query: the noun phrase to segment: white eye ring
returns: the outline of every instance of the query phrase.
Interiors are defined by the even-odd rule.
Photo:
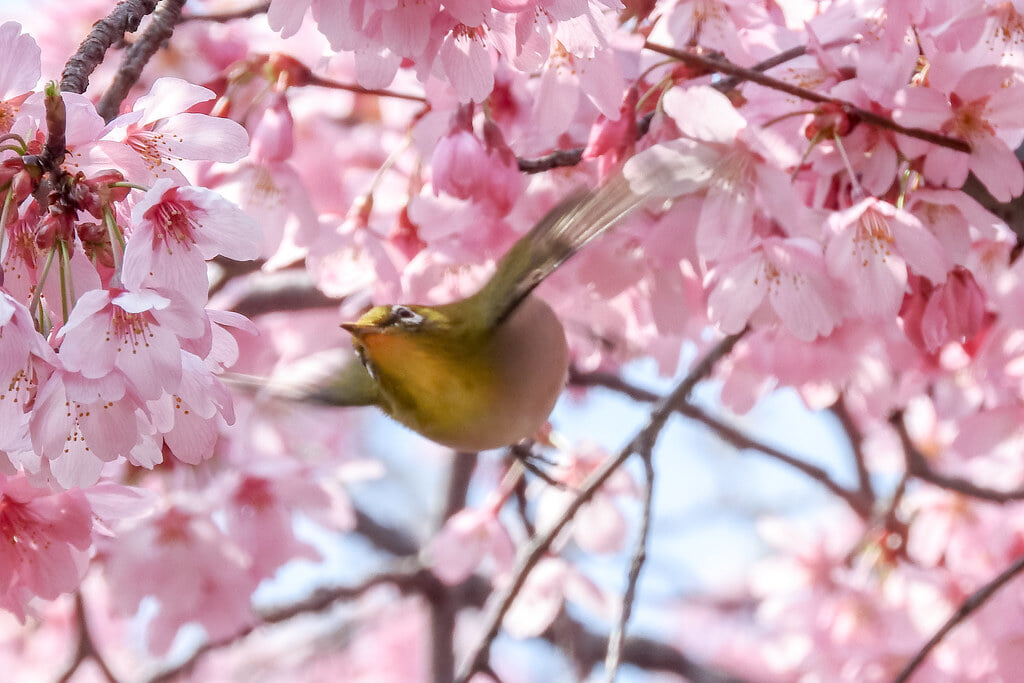
[[[424,317],[406,306],[397,305],[392,308],[391,316],[394,321],[408,327],[416,327],[420,325],[424,322]]]

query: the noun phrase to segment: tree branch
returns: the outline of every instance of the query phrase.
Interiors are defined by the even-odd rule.
[[[650,638],[632,636],[625,638],[622,647],[622,662],[646,671],[659,671],[675,674],[693,683],[743,683],[743,679],[710,668],[697,662],[670,645]],[[609,647],[609,639],[589,630],[563,612],[558,623],[545,632],[544,637],[553,643],[556,639],[555,632],[562,633],[571,632],[573,652],[580,665],[589,671],[604,660]]]
[[[853,452],[860,491],[873,502],[876,498],[863,450],[863,438],[847,408],[844,400],[841,396],[830,408],[831,412],[835,415],[847,436]]]
[[[418,95],[397,92],[386,89],[377,89],[365,88],[361,86],[341,82],[321,77],[311,73],[309,82],[303,85],[316,86],[331,89],[342,90],[360,94],[401,99],[423,103],[427,102],[425,97]]]
[[[121,104],[140,77],[145,66],[155,54],[170,38],[179,19],[185,0],[160,0],[159,5],[153,13],[153,19],[139,39],[126,50],[119,68],[111,84],[97,104],[97,112],[108,122],[118,115]]]
[[[889,118],[859,107],[843,100],[825,95],[766,75],[754,69],[739,66],[718,55],[703,55],[662,46],[648,41],[644,47],[658,53],[675,58],[688,65],[709,71],[731,75],[742,80],[754,82],[765,87],[780,91],[811,102],[836,105],[849,115],[853,116],[868,124],[965,153],[971,153],[971,146],[965,141],[921,128],[902,126]]]
[[[874,498],[865,495],[863,491],[851,491],[840,485],[824,470],[754,439],[737,429],[715,418],[691,403],[685,402],[676,408],[679,413],[704,424],[725,442],[740,450],[755,450],[794,468],[821,484],[844,501],[861,517],[866,519],[870,516]],[[637,401],[650,402],[658,400],[658,395],[629,383],[614,374],[601,372],[583,373],[574,368],[570,368],[568,383],[579,386],[600,386],[623,394]]]
[[[1004,571],[965,599],[962,604],[910,660],[893,680],[893,683],[905,683],[924,660],[933,648],[938,645],[946,635],[988,601],[999,589],[1024,570],[1024,556],[1021,556]]]
[[[257,277],[248,277],[244,284],[244,291],[232,292],[237,297],[221,304],[225,307],[250,318],[263,314],[284,311],[292,311],[319,308],[333,308],[339,306],[342,300],[329,297],[317,289],[311,275],[304,271],[289,269],[268,273],[262,273]]]
[[[942,474],[931,469],[925,457],[914,445],[907,431],[901,410],[890,416],[890,422],[896,430],[902,444],[907,474],[938,487],[956,492],[966,496],[1002,504],[1015,501],[1024,500],[1024,487],[1008,490],[1000,490],[979,486],[964,478]]]
[[[585,147],[579,147],[567,150],[558,150],[537,159],[518,159],[518,167],[521,172],[533,174],[561,167],[575,166],[581,162]],[[804,46],[797,46],[762,61],[749,68],[753,71],[761,72],[782,64],[805,54],[808,49]],[[727,92],[733,89],[745,79],[736,76],[732,76],[712,85],[721,92]],[[652,114],[648,113],[641,118],[637,127],[637,139],[643,137],[648,131]],[[852,41],[842,40],[822,45],[823,50],[845,45]]]
[[[454,640],[457,613],[459,607],[452,592],[445,587],[425,595],[429,602],[430,624],[430,655],[432,679],[435,683],[448,683],[453,679],[455,671]],[[454,457],[450,470],[443,503],[436,526],[439,530],[453,514],[465,507],[468,490],[477,462],[476,453],[456,453]]]
[[[578,493],[555,523],[540,535],[534,536],[523,550],[509,582],[495,600],[495,604],[484,624],[481,635],[455,680],[465,683],[475,673],[486,667],[491,644],[499,631],[502,620],[525,582],[528,575],[545,554],[553,541],[579,510],[631,454],[638,452],[650,452],[669,417],[687,397],[697,383],[709,374],[718,360],[730,352],[746,331],[722,339],[691,371],[668,396],[658,403],[652,411],[647,423],[618,454],[609,458],[583,482]]]
[[[67,683],[77,671],[82,663],[87,659],[92,659],[99,669],[103,677],[110,683],[117,683],[117,679],[114,675],[96,647],[89,628],[84,602],[81,592],[75,593],[75,619],[78,632],[78,640],[75,654],[64,673],[57,678],[58,683]]]
[[[246,19],[267,13],[270,3],[269,1],[260,3],[248,8],[230,12],[202,14],[188,14],[181,17],[179,23],[183,23],[191,21],[206,21],[218,23],[225,23],[237,19]]]
[[[204,643],[183,661],[146,679],[146,683],[167,683],[191,671],[201,658],[211,651],[223,648],[245,638],[263,626],[280,623],[304,614],[322,612],[339,601],[356,599],[376,587],[383,585],[393,585],[403,593],[420,592],[425,593],[434,589],[438,581],[428,570],[420,566],[416,560],[409,560],[391,571],[372,575],[358,585],[318,589],[306,599],[276,610],[269,610],[261,614],[258,622],[246,626],[228,637]]]
[[[95,24],[90,34],[80,46],[77,52],[67,62],[62,74],[60,89],[67,92],[84,93],[89,83],[89,76],[102,61],[106,52],[113,44],[122,40],[125,34],[135,32],[145,16],[153,12],[159,0],[122,0],[109,15]]]
[[[652,515],[652,505],[655,474],[652,453],[645,452],[641,454],[645,471],[645,481],[643,495],[643,509],[640,529],[633,552],[627,579],[627,586],[622,599],[619,618],[609,638],[605,661],[606,680],[610,683],[614,683],[622,657],[626,627],[632,612],[640,573],[646,560],[648,538]]]

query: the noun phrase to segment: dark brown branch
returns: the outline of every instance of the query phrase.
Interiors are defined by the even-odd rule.
[[[229,309],[251,318],[258,315],[275,312],[337,307],[342,300],[329,297],[316,288],[311,276],[307,272],[290,269],[248,278],[246,282],[247,291],[239,293],[238,298],[226,304]]]
[[[841,396],[830,409],[839,421],[850,443],[857,472],[859,489],[863,494],[873,502],[876,497],[870,478],[870,474],[867,467],[865,455],[863,451],[863,438],[852,417],[846,407],[844,400]]]
[[[622,646],[622,662],[646,671],[659,671],[675,674],[692,683],[744,683],[741,679],[698,663],[670,645],[653,639],[633,636],[625,639]],[[563,612],[555,623],[543,636],[554,643],[569,636],[574,657],[586,672],[591,670],[604,659],[609,647],[609,638],[592,632]]]
[[[84,93],[88,87],[90,75],[102,61],[107,50],[113,45],[121,41],[126,33],[135,32],[145,16],[153,12],[158,0],[122,0],[109,15],[95,24],[90,34],[66,64],[62,74],[60,89],[67,92]]]
[[[966,598],[960,606],[947,620],[904,667],[897,676],[893,679],[893,683],[905,683],[927,656],[943,639],[952,630],[988,601],[999,589],[1024,570],[1024,556],[1021,556],[1004,571]]]
[[[757,441],[735,428],[713,417],[693,404],[685,404],[678,409],[680,413],[700,422],[707,426],[722,440],[740,450],[748,449],[756,450],[793,468],[798,470],[822,485],[845,502],[856,514],[865,519],[871,516],[872,502],[862,492],[849,490],[834,481],[824,469],[803,461],[766,444]]]
[[[301,615],[322,612],[340,601],[357,599],[372,589],[384,585],[393,585],[403,593],[426,593],[435,589],[439,582],[427,569],[418,566],[416,560],[410,560],[407,567],[372,575],[359,585],[319,589],[303,600],[279,609],[265,611],[258,622],[242,628],[236,633],[224,638],[204,643],[182,662],[147,679],[147,683],[167,683],[191,671],[198,661],[209,652],[223,648],[241,640],[263,626],[281,623]]]
[[[140,77],[145,66],[156,53],[170,38],[179,19],[185,0],[160,0],[159,5],[153,13],[152,21],[136,42],[127,49],[113,81],[102,97],[97,105],[97,112],[108,122],[118,115],[121,104]]]
[[[609,458],[582,483],[579,493],[569,504],[555,523],[538,536],[534,536],[521,553],[510,580],[494,601],[494,606],[484,623],[481,636],[471,651],[456,680],[465,683],[475,673],[486,667],[491,644],[499,632],[502,620],[525,582],[528,575],[547,552],[551,544],[580,509],[621,465],[631,454],[650,452],[668,419],[686,399],[696,384],[710,373],[716,362],[730,351],[746,332],[745,330],[721,341],[702,359],[668,396],[658,403],[652,411],[647,423],[618,454]]]
[[[117,683],[117,680],[96,647],[89,628],[84,602],[80,590],[75,596],[75,618],[78,635],[76,651],[71,662],[61,676],[57,679],[58,683],[67,683],[77,671],[83,662],[87,659],[92,659],[105,679],[110,683]]]
[[[426,594],[429,604],[430,626],[430,651],[432,682],[437,683],[448,683],[453,679],[455,671],[454,640],[457,612],[459,607],[451,590],[442,589]],[[439,530],[451,516],[465,507],[468,490],[477,464],[476,453],[456,453],[453,459],[448,478],[443,503],[436,526]]]
[[[560,167],[569,167],[578,165],[582,160],[584,148],[582,147],[566,150],[557,150],[537,159],[518,159],[518,167],[521,172],[531,174],[545,171]]]
[[[252,18],[268,12],[270,2],[260,3],[248,8],[231,12],[200,14],[191,14],[183,15],[180,19],[180,23],[192,21],[205,21],[219,23],[224,23],[238,19],[245,19]]]
[[[903,448],[907,475],[911,476],[941,488],[982,500],[1003,504],[1024,499],[1024,487],[1008,490],[1000,490],[979,486],[966,479],[937,472],[932,469],[924,456],[914,445],[906,429],[901,412],[897,412],[890,418],[890,422],[897,431]]]
[[[647,557],[647,545],[652,516],[652,507],[655,471],[654,471],[652,453],[646,452],[641,454],[644,463],[645,479],[643,494],[643,507],[640,530],[634,548],[627,578],[627,586],[622,598],[619,618],[609,638],[605,661],[606,680],[614,680],[622,660],[626,629],[633,607],[640,574]]]
[[[658,53],[675,58],[687,65],[713,72],[726,74],[795,96],[811,102],[836,105],[849,115],[856,117],[864,123],[965,153],[971,153],[971,146],[965,141],[925,129],[902,126],[891,119],[842,100],[824,95],[812,90],[800,87],[764,74],[753,69],[739,66],[718,55],[704,55],[673,49],[646,41],[645,48]]]
[[[558,150],[537,159],[518,159],[519,170],[525,173],[537,173],[560,167],[568,167],[577,165],[581,162],[584,148],[580,147],[567,150]],[[785,51],[762,61],[749,68],[753,71],[761,72],[782,64],[805,54],[808,49],[804,46],[799,46]],[[744,79],[734,76],[716,83],[713,87],[722,92],[727,92],[733,89]],[[643,137],[648,131],[653,112],[645,115],[638,121],[637,130],[637,139]],[[831,42],[822,47],[826,49],[843,45],[852,42],[844,40]]]
[[[692,404],[687,402],[676,408],[679,413],[702,423],[713,431],[725,442],[740,450],[748,449],[757,451],[792,467],[818,482],[845,502],[860,516],[865,519],[870,516],[874,499],[859,491],[851,491],[837,483],[825,470],[756,440],[737,429],[718,420]],[[631,384],[614,374],[601,372],[583,373],[574,368],[570,368],[569,384],[580,386],[600,386],[623,394],[637,401],[652,402],[659,399],[657,394]]]
[[[636,386],[624,380],[617,374],[599,371],[583,372],[574,366],[570,366],[568,382],[569,386],[590,387],[599,387],[608,389],[624,395],[635,401],[649,403],[657,402],[661,397],[656,393]]]
[[[403,531],[379,522],[357,506],[355,512],[355,527],[352,531],[362,536],[376,548],[400,557],[410,557],[416,555],[419,551],[419,545],[413,537]]]

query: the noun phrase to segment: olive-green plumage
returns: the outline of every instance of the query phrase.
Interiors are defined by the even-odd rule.
[[[376,405],[400,423],[441,444],[467,452],[508,445],[535,434],[548,417],[564,385],[569,359],[563,328],[548,304],[531,295],[533,289],[583,246],[619,222],[642,202],[622,175],[616,175],[600,189],[573,194],[545,215],[499,262],[492,278],[475,294],[463,300],[439,306],[405,305],[376,306],[355,322],[341,325],[352,334],[357,356],[334,375],[301,391],[298,397],[332,405]]]

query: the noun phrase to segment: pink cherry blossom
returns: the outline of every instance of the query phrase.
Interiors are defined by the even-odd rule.
[[[25,620],[29,601],[34,598],[55,599],[59,594],[74,591],[84,574],[88,559],[87,551],[92,541],[92,522],[89,504],[81,490],[53,492],[33,487],[25,477],[0,475],[0,536],[4,541],[0,559],[4,578],[0,601],[4,608],[15,613],[21,621]]]
[[[150,184],[163,176],[182,183],[185,179],[179,166],[184,161],[237,161],[248,152],[248,135],[239,124],[231,120],[186,111],[192,107],[213,97],[213,91],[175,78],[164,77],[154,82],[149,93],[137,99],[132,110],[112,120],[100,134],[100,139],[79,151],[91,166],[105,168],[113,164],[122,169],[128,179]]]
[[[142,399],[136,395],[123,375],[112,373],[101,378],[89,379],[77,374],[60,371],[54,373],[39,387],[30,422],[30,431],[35,457],[43,459],[31,465],[30,471],[53,480],[63,488],[91,486],[98,481],[103,465],[129,453],[139,440],[136,411],[142,409]]]
[[[24,94],[36,87],[41,74],[40,61],[40,50],[34,39],[30,35],[23,33],[21,25],[11,20],[0,25],[0,51],[7,63],[0,78],[0,108],[3,112],[3,119],[6,124],[13,120],[17,105],[12,101],[14,97]],[[8,126],[3,132],[10,130]]]
[[[838,280],[849,282],[850,304],[861,315],[891,315],[899,309],[906,288],[908,267],[937,284],[945,280],[948,260],[937,240],[917,218],[884,202],[866,199],[846,210],[831,215],[828,227],[832,234],[825,253],[829,273]]]
[[[160,179],[132,209],[132,234],[125,249],[123,281],[129,287],[147,286],[156,288],[179,301],[201,308],[206,298],[207,282],[205,261],[219,255],[238,260],[254,259],[259,253],[260,232],[253,219],[215,193],[205,189],[191,186],[178,186],[168,179]]]
[[[796,338],[810,342],[820,336],[827,336],[837,326],[842,316],[839,301],[842,289],[829,276],[821,249],[815,242],[801,238],[767,238],[746,257],[738,257],[723,263],[709,277],[708,316],[728,334],[742,330],[748,321],[757,323],[765,319],[769,309]]]
[[[249,575],[247,558],[224,533],[207,517],[179,507],[172,507],[153,518],[121,532],[117,543],[108,550],[105,560],[105,572],[111,584],[120,587],[113,595],[114,605],[124,612],[135,612],[144,596],[154,596],[159,602],[159,610],[148,626],[147,645],[155,653],[166,652],[179,628],[187,623],[198,622],[204,627],[209,637],[214,639],[228,636],[253,618],[249,599],[257,581]]]
[[[942,185],[958,188],[966,179],[968,171],[974,172],[994,197],[1004,202],[1024,191],[1024,171],[1012,151],[1024,139],[1024,121],[1020,114],[1024,91],[1011,68],[998,66],[983,66],[966,71],[949,91],[923,87],[906,87],[897,96],[895,116],[901,122],[911,125],[931,127],[959,137],[971,145],[973,151],[968,155],[941,147],[927,150],[923,172],[930,179]],[[919,153],[920,145],[914,145],[914,151]]]
[[[277,473],[274,478],[251,475],[242,476],[231,492],[227,508],[227,531],[250,557],[250,572],[256,580],[270,577],[282,565],[295,558],[317,559],[320,555],[314,548],[296,538],[294,532],[294,511],[306,509],[314,511],[327,506],[328,498],[322,489],[313,484],[288,473]]]
[[[497,573],[503,574],[511,568],[514,557],[514,545],[509,533],[497,517],[500,506],[492,504],[479,509],[464,509],[452,516],[434,538],[426,552],[427,560],[436,576],[447,585],[458,585],[471,575],[486,557],[492,559]]]

